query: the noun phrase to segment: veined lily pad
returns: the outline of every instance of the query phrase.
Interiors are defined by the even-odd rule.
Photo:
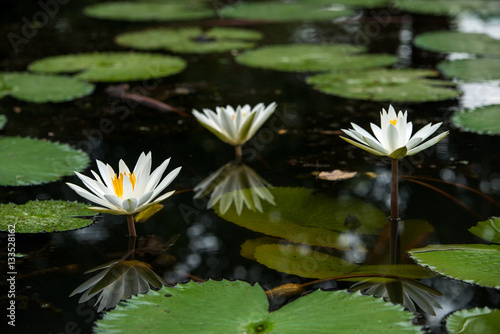
[[[283,45],[267,46],[241,54],[236,57],[237,62],[244,65],[253,67],[283,71],[332,71],[356,69],[361,69],[375,67],[389,66],[395,63],[396,57],[385,54],[364,54],[362,55],[356,54],[366,50],[362,47],[347,45],[296,44],[294,45]]]
[[[225,333],[285,333],[289,334],[308,333],[329,333],[364,332],[376,334],[403,333],[421,333],[420,328],[411,324],[413,314],[403,311],[403,307],[357,293],[351,294],[344,291],[328,292],[319,290],[298,299],[273,312],[269,312],[269,302],[263,289],[257,285],[252,286],[245,282],[239,281],[224,281],[209,281],[199,284],[192,282],[185,284],[179,284],[172,288],[164,287],[158,292],[151,291],[147,294],[134,297],[104,315],[103,319],[97,321],[96,333],[135,333],[147,329],[148,333],[162,333],[166,328],[173,333],[204,333],[208,334]]]
[[[41,201],[35,200],[22,205],[10,204],[0,204],[0,231],[9,231],[11,226],[15,226],[15,233],[34,233],[64,231],[82,228],[88,226],[93,223],[93,218],[75,218],[75,216],[94,216],[95,212],[87,209],[86,205],[77,202],[59,201],[50,200],[48,201]]]
[[[414,249],[409,251],[410,256],[420,265],[425,266],[438,273],[458,280],[483,286],[500,289],[500,245],[494,245],[473,244],[469,245],[452,245],[432,245],[422,248]]]
[[[117,36],[115,40],[117,44],[131,47],[142,50],[149,50],[164,49],[182,53],[200,53],[221,52],[233,50],[250,48],[254,46],[254,41],[261,39],[262,35],[259,32],[246,29],[216,27],[204,32],[201,28],[195,27],[177,29],[159,28],[142,31],[127,33]]]
[[[432,32],[419,35],[414,39],[414,44],[419,47],[428,50],[447,53],[456,52],[485,55],[500,55],[500,40],[495,39],[485,34],[475,33],[467,33],[451,31],[440,31],[438,32]]]
[[[74,78],[62,76],[50,75],[42,75],[18,72],[0,72],[0,98],[9,95],[17,99],[25,101],[38,103],[53,102],[64,102],[85,96],[93,92],[94,85]]]
[[[500,67],[499,69],[500,59],[480,58],[478,59],[464,59],[452,61],[446,61],[438,64],[438,68],[446,77],[452,77],[469,81],[478,81],[495,80],[500,79]]]
[[[101,3],[89,6],[84,8],[84,14],[94,18],[111,20],[134,21],[173,21],[203,19],[214,15],[214,11],[210,8],[198,3],[179,2],[172,3],[120,2]]]
[[[282,2],[267,2],[255,3],[242,2],[224,7],[218,13],[222,17],[263,21],[287,22],[290,21],[308,21],[331,20],[337,18],[354,14],[352,10],[342,7],[334,7],[311,5],[303,3],[293,2],[288,3]]]
[[[4,127],[7,121],[7,117],[5,115],[1,114],[0,115],[0,129],[1,131]]]
[[[493,217],[485,221],[480,222],[479,221],[477,225],[470,228],[469,231],[475,235],[487,241],[495,243],[500,244],[500,218],[496,217]]]
[[[478,333],[485,334],[493,334],[497,333],[500,326],[500,309],[490,309],[486,307],[484,308],[476,308],[465,310],[460,310],[453,313],[446,319],[446,327],[449,334],[474,334]]]
[[[399,9],[413,13],[433,15],[440,15],[453,16],[467,12],[474,12],[488,14],[500,13],[500,8],[498,2],[494,0],[476,0],[472,1],[464,0],[400,0],[397,2]]]
[[[156,54],[125,52],[105,52],[103,53],[97,53],[55,56],[42,59],[30,64],[29,69],[36,72],[53,73],[76,73],[75,77],[85,80],[99,82],[114,82],[140,80],[147,79],[164,77],[179,73],[186,67],[186,62],[181,58],[172,56]]]
[[[453,124],[464,130],[481,134],[496,135],[500,134],[500,105],[489,105],[491,106],[480,107],[475,109],[456,112],[452,117]]]
[[[71,148],[69,145],[28,138],[12,137],[0,137],[0,185],[7,186],[21,186],[39,184],[56,181],[63,176],[73,175],[73,171],[81,171],[86,168],[89,163],[89,157],[85,152]]]
[[[316,89],[324,93],[339,96],[346,98],[376,101],[409,102],[416,102],[439,101],[455,98],[459,96],[461,92],[444,86],[451,85],[451,83],[440,80],[432,80],[425,77],[438,76],[437,72],[429,70],[405,69],[407,70],[387,69],[375,69],[367,71],[357,71],[319,74],[307,78],[307,83],[311,84]]]
[[[374,234],[387,223],[385,215],[375,207],[358,199],[347,197],[333,198],[320,194],[313,194],[314,189],[300,188],[281,188],[277,187],[268,189],[274,197],[274,204],[262,201],[262,212],[254,211],[244,208],[242,214],[238,214],[237,210],[232,206],[222,215],[218,207],[214,208],[217,214],[221,217],[240,226],[272,236],[284,238],[293,242],[310,245],[343,249],[350,247],[339,242],[342,238],[340,232],[347,232],[349,229],[343,225],[348,214],[355,214],[362,224],[355,232],[362,234]],[[222,196],[230,196],[231,192]]]

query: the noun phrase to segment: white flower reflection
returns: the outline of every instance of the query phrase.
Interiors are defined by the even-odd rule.
[[[275,206],[274,197],[267,187],[271,185],[261,177],[251,168],[247,165],[235,162],[230,162],[220,168],[197,185],[194,189],[195,193],[194,199],[200,198],[211,193],[207,208],[211,208],[219,202],[219,210],[223,215],[234,203],[238,216],[242,211],[244,205],[250,210],[262,212],[262,207],[261,200],[266,201]]]
[[[70,297],[79,293],[83,293],[79,300],[79,304],[85,302],[99,294],[95,304],[97,308],[97,312],[115,307],[121,300],[129,299],[132,295],[136,296],[150,291],[150,285],[158,289],[162,287],[165,283],[162,278],[155,273],[147,263],[131,259],[133,260],[118,260],[93,268],[85,273],[89,273],[105,269],[79,286],[71,293]]]

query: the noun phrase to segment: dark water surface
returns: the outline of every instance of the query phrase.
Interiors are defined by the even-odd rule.
[[[154,234],[167,240],[178,233],[179,238],[168,252],[177,259],[175,265],[155,270],[170,283],[187,281],[191,275],[204,279],[239,279],[258,284],[268,289],[290,282],[301,283],[310,280],[274,271],[240,256],[240,247],[246,240],[264,236],[223,220],[205,207],[207,199],[193,200],[192,188],[211,173],[234,158],[233,149],[202,128],[195,120],[141,106],[132,106],[105,93],[108,84],[97,84],[95,92],[90,96],[66,103],[38,104],[23,102],[7,97],[0,100],[0,113],[8,115],[8,122],[1,135],[25,136],[69,143],[88,152],[92,160],[91,169],[96,170],[95,158],[116,166],[121,158],[132,166],[141,152],[153,151],[153,168],[172,156],[168,170],[183,165],[182,172],[168,189],[185,190],[163,202],[165,208],[146,223],[136,225],[139,236]],[[236,64],[230,53],[203,55],[179,55],[189,63],[185,71],[172,77],[129,84],[145,94],[188,112],[206,107],[277,102],[278,106],[273,128],[268,122],[247,149],[247,164],[274,186],[311,188],[328,195],[348,194],[363,199],[389,214],[389,163],[343,142],[336,131],[354,122],[365,127],[371,122],[378,123],[378,112],[389,103],[367,102],[328,96],[313,90],[304,83],[305,75],[253,69]],[[127,229],[124,216],[105,216],[90,227],[76,231],[48,234],[16,236],[16,253],[32,253],[29,259],[18,265],[16,333],[90,333],[93,322],[100,317],[92,305],[78,303],[79,296],[68,297],[73,290],[92,275],[83,272],[109,261],[109,256],[128,250]],[[413,48],[411,37],[426,31],[452,29],[457,22],[443,18],[400,13],[384,16],[387,9],[362,11],[357,18],[335,22],[248,25],[264,34],[261,44],[305,42],[365,43],[370,52],[384,52],[398,55],[398,68],[432,68],[446,56]],[[81,15],[82,2],[71,1],[59,8],[58,12],[16,51],[6,37],[11,32],[23,34],[24,16],[30,20],[41,8],[33,1],[7,1],[0,14],[0,71],[24,71],[29,63],[42,57],[71,53],[125,50],[112,42],[117,33],[164,25],[99,21]],[[407,109],[417,129],[429,122],[445,122],[438,132],[450,130],[450,135],[427,153],[402,162],[402,174],[446,180],[480,190],[500,201],[500,157],[497,153],[500,141],[497,137],[464,133],[450,125],[450,115],[464,105],[464,98],[435,103],[395,104],[396,110]],[[498,208],[483,198],[460,187],[429,182],[474,210],[475,214],[434,190],[403,180],[400,184],[401,218],[421,219],[430,223],[435,230],[428,243],[480,243],[467,229],[478,222],[498,214]],[[440,322],[445,315],[457,309],[479,306],[499,307],[499,292],[437,277],[424,282],[445,295],[438,298],[443,307],[436,317],[429,316],[421,319],[435,334],[442,331]],[[21,204],[36,199],[82,200],[64,182],[82,183],[75,177],[69,178],[42,186],[0,188],[0,202]],[[317,179],[312,173],[335,169],[378,173],[378,179],[348,182],[331,182]],[[486,89],[476,91],[472,104],[485,105],[492,95]],[[231,21],[199,21],[204,25],[235,23]],[[315,287],[336,288],[338,283],[329,282]],[[110,128],[102,128],[103,119],[112,123]],[[339,283],[338,287],[347,288],[346,283]],[[155,84],[153,90],[143,88]],[[5,240],[2,234],[2,255]],[[1,327],[7,326],[3,317]]]

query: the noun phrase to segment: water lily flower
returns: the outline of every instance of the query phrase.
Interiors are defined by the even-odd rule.
[[[241,146],[250,139],[271,115],[274,112],[277,105],[275,101],[266,107],[262,102],[252,108],[250,105],[238,106],[234,109],[230,104],[225,107],[216,107],[216,111],[204,108],[202,113],[193,109],[193,114],[198,121],[206,128],[224,142],[236,147],[236,152],[238,160],[241,158]]]
[[[407,122],[407,111],[404,112],[400,111],[397,115],[391,104],[388,113],[384,108],[381,113],[381,128],[371,122],[371,128],[373,132],[373,136],[355,123],[351,123],[354,129],[342,129],[342,131],[352,139],[341,136],[341,138],[358,147],[373,154],[380,156],[387,156],[393,159],[400,159],[404,157],[413,155],[435,144],[448,135],[448,131],[442,133],[427,141],[425,140],[434,133],[440,126],[441,122],[433,125],[429,123],[412,136],[413,127],[412,122]]]
[[[76,172],[75,173],[90,191],[71,183],[66,183],[81,196],[88,200],[102,206],[88,208],[95,211],[130,217],[134,214],[142,211],[153,205],[162,201],[172,195],[175,191],[168,192],[158,197],[163,190],[170,184],[180,171],[181,167],[176,168],[172,171],[160,182],[161,178],[169,163],[170,158],[165,160],[162,164],[151,173],[152,157],[150,151],[147,155],[143,152],[140,156],[132,173],[123,160],[119,160],[119,173],[117,174],[109,164],[105,165],[102,161],[96,160],[100,175],[93,171],[91,171],[96,180]]]

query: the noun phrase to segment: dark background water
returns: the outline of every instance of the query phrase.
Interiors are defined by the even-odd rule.
[[[289,282],[304,282],[308,280],[271,270],[240,255],[240,246],[245,240],[263,236],[220,219],[212,210],[205,210],[206,198],[195,202],[191,189],[206,176],[234,158],[233,149],[210,134],[193,119],[129,104],[105,93],[108,84],[97,84],[93,95],[70,102],[54,104],[33,104],[7,97],[0,100],[0,113],[8,115],[8,122],[1,135],[41,138],[68,143],[87,151],[93,161],[89,168],[95,170],[95,158],[116,166],[120,158],[133,165],[141,152],[153,151],[153,166],[157,166],[166,158],[173,157],[169,169],[183,165],[182,172],[169,188],[184,191],[163,202],[165,208],[148,222],[137,226],[139,235],[155,234],[167,239],[178,233],[179,238],[169,251],[177,260],[176,265],[161,270],[168,283],[189,280],[185,273],[204,279],[241,279],[270,288]],[[304,83],[305,75],[252,69],[236,64],[230,53],[203,55],[181,55],[188,63],[186,70],[175,76],[148,81],[156,88],[144,89],[145,81],[128,83],[145,94],[186,111],[229,104],[233,105],[278,102],[280,132],[273,128],[248,146],[259,155],[247,163],[274,186],[309,187],[333,196],[343,192],[362,198],[388,213],[388,162],[349,145],[339,139],[336,131],[354,122],[362,126],[378,121],[378,112],[389,104],[345,99],[316,92]],[[76,231],[35,235],[16,235],[16,252],[33,254],[18,264],[16,333],[89,333],[93,322],[99,316],[92,306],[78,303],[78,297],[67,297],[74,288],[90,277],[83,272],[108,261],[106,255],[127,250],[127,229],[124,217],[106,216],[90,227]],[[176,26],[184,24],[130,23],[95,20],[81,15],[83,5],[97,1],[68,1],[16,51],[6,37],[10,33],[23,34],[25,20],[32,20],[42,10],[35,1],[5,1],[0,16],[0,71],[25,71],[28,64],[42,57],[71,53],[126,50],[112,43],[114,36],[120,33],[156,26]],[[397,68],[432,68],[446,56],[420,50],[412,46],[411,37],[423,32],[454,28],[455,22],[447,18],[397,13],[385,16],[387,9],[359,11],[355,19],[315,23],[255,24],[247,26],[262,32],[265,37],[259,44],[306,42],[363,43],[370,51],[398,54]],[[500,142],[498,137],[477,135],[460,131],[450,124],[450,115],[464,105],[463,98],[441,102],[410,104],[395,104],[395,109],[407,110],[417,129],[428,122],[444,122],[440,131],[450,130],[450,135],[423,156],[408,158],[402,167],[403,174],[447,180],[481,190],[498,200],[500,192],[500,161],[497,152]],[[470,227],[498,213],[498,208],[481,197],[456,186],[431,183],[472,208],[476,215],[431,189],[403,180],[400,185],[402,219],[426,219],[436,231],[429,241],[433,243],[476,243],[481,242],[466,230]],[[436,317],[427,317],[427,324],[436,333],[441,331],[440,322],[443,316],[456,309],[478,306],[499,307],[500,293],[447,279],[433,279],[425,282],[445,294],[440,300],[444,308]],[[82,200],[64,182],[80,183],[76,177],[67,177],[59,182],[29,187],[1,187],[0,202],[21,204],[36,199]],[[380,177],[371,181],[331,182],[317,179],[312,173],[337,169],[378,173]],[[237,22],[214,19],[197,22],[203,25],[235,24]],[[491,96],[485,87],[484,96],[478,95],[477,104],[484,104]],[[102,129],[103,119],[112,123],[111,129]],[[337,283],[328,283],[324,288],[335,288]]]

